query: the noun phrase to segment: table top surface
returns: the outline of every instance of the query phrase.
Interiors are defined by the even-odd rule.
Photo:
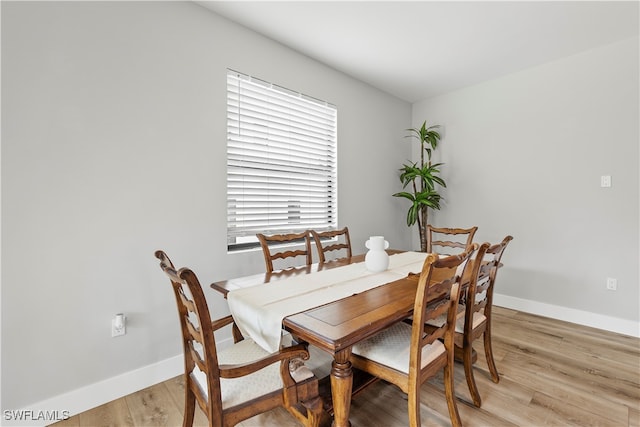
[[[392,324],[410,316],[413,310],[419,275],[415,274],[347,297],[286,317],[283,321],[283,327],[287,330],[308,342],[330,353],[334,354],[348,348],[354,344],[373,335]],[[326,263],[322,265],[318,264],[268,273],[264,273],[213,283],[212,288],[226,295],[229,291],[268,283],[301,274],[309,274],[330,268],[335,268],[353,263],[364,261],[364,254]],[[390,254],[404,252],[397,250],[387,250]],[[470,279],[465,276],[463,285],[468,285]]]
[[[336,301],[286,317],[283,322],[283,327],[295,335],[302,337],[306,341],[326,351],[333,353],[343,350],[389,326],[410,316],[414,307],[415,295],[419,276],[415,275],[388,283]]]

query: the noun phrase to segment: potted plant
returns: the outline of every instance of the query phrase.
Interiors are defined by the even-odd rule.
[[[403,191],[393,194],[393,196],[406,198],[411,204],[408,211],[406,220],[409,227],[418,224],[421,251],[426,251],[427,239],[426,231],[428,222],[428,209],[440,209],[441,196],[436,189],[436,185],[446,187],[445,181],[439,176],[441,163],[432,163],[431,158],[432,152],[436,149],[441,136],[437,129],[439,125],[426,127],[426,120],[420,128],[406,129],[410,133],[406,137],[416,138],[420,144],[420,162],[404,164],[400,171],[400,178],[404,190],[409,186],[412,191]],[[427,156],[425,161],[425,152]]]

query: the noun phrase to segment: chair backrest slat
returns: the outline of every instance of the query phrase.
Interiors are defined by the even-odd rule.
[[[427,224],[427,252],[432,253],[437,253],[441,255],[452,255],[462,253],[472,244],[474,235],[477,230],[476,226],[469,228],[450,228],[434,227]],[[451,249],[458,249],[456,250],[449,250]]]
[[[310,231],[306,231],[299,233],[265,235],[260,233],[256,234],[261,246],[263,253],[267,272],[270,273],[274,271],[274,261],[289,258],[295,258],[303,256],[305,259],[305,265],[311,265],[312,261],[312,255],[310,241]],[[286,249],[282,251],[272,251],[272,246],[280,244],[288,244],[303,243],[304,249]]]
[[[352,251],[348,226],[341,229],[319,232],[315,230],[311,230],[311,233],[315,242],[320,263],[324,263],[328,260],[327,255],[329,252],[334,254],[338,251],[344,250],[347,258],[352,257]],[[339,240],[336,243],[322,244],[329,239],[335,239]]]

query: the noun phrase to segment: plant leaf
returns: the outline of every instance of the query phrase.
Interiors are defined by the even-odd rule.
[[[415,197],[412,193],[404,192],[399,192],[392,195],[395,197],[402,197],[407,199],[413,202],[416,198]]]

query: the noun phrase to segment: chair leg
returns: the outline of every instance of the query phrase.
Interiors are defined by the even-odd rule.
[[[465,342],[463,350],[463,363],[466,380],[473,402],[476,407],[481,407],[481,398],[475,381],[473,369],[473,348],[471,343]]]
[[[408,399],[408,407],[409,423],[410,427],[420,427],[421,425],[420,405],[419,392],[419,387],[411,387],[407,395]]]
[[[461,427],[462,425],[457,407],[455,394],[454,389],[454,367],[453,358],[452,356],[444,369],[444,384],[445,392],[449,413],[450,419],[453,427]]]
[[[189,387],[188,383],[185,383],[185,402],[183,418],[183,427],[191,427],[193,426],[195,411],[196,400],[195,396]]]
[[[498,383],[500,379],[499,374],[496,367],[492,351],[491,334],[489,324],[483,335],[485,353],[488,366],[491,374],[492,380],[494,383]]]

